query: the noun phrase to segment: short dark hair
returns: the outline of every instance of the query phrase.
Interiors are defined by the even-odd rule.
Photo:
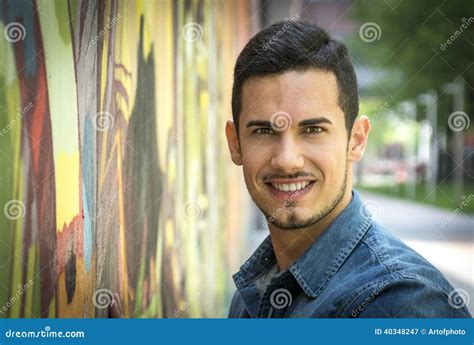
[[[257,33],[246,45],[239,55],[234,70],[234,80],[232,94],[232,107],[233,119],[238,131],[242,101],[241,96],[244,82],[251,77],[256,76],[276,75],[291,71],[304,71],[312,68],[333,72],[336,77],[338,89],[338,102],[345,115],[345,123],[349,134],[359,111],[359,105],[356,75],[346,47],[343,43],[330,37],[328,33],[319,26],[299,21],[288,20],[278,22]]]

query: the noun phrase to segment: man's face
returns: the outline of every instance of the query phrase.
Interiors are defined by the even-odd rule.
[[[347,183],[348,161],[347,157],[348,137],[344,114],[338,103],[338,89],[335,75],[331,72],[312,69],[303,72],[291,71],[280,75],[249,78],[244,84],[242,91],[242,108],[239,127],[240,155],[246,184],[251,197],[270,222],[282,229],[293,229],[311,226],[335,208],[348,190]]]

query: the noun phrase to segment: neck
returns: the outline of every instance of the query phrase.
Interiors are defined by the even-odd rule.
[[[337,206],[325,216],[310,227],[301,229],[281,229],[270,223],[269,228],[273,247],[280,271],[283,271],[290,267],[324,232],[328,227],[347,206],[350,202],[352,198],[351,188],[348,188]]]

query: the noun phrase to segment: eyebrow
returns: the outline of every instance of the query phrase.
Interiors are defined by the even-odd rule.
[[[313,118],[304,120],[300,122],[299,123],[299,127],[302,127],[316,125],[325,123],[331,125],[332,125],[332,122],[327,118],[323,117],[319,117],[317,118]]]
[[[299,127],[312,126],[324,123],[332,125],[332,123],[328,118],[322,117],[317,117],[319,118],[314,118],[308,119],[301,121],[298,125]],[[252,120],[247,123],[246,128],[248,128],[253,126],[268,127],[272,127],[270,121],[264,120]]]

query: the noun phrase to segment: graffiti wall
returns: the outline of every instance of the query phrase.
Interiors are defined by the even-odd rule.
[[[244,189],[237,170],[231,169],[223,130],[225,122],[230,116],[230,96],[233,64],[240,49],[256,28],[256,19],[249,16],[256,1],[87,1],[79,0],[17,1],[9,0],[0,5],[0,142],[0,317],[107,317],[111,293],[119,293],[126,317],[225,317],[229,296],[233,289],[230,278],[242,258]]]

